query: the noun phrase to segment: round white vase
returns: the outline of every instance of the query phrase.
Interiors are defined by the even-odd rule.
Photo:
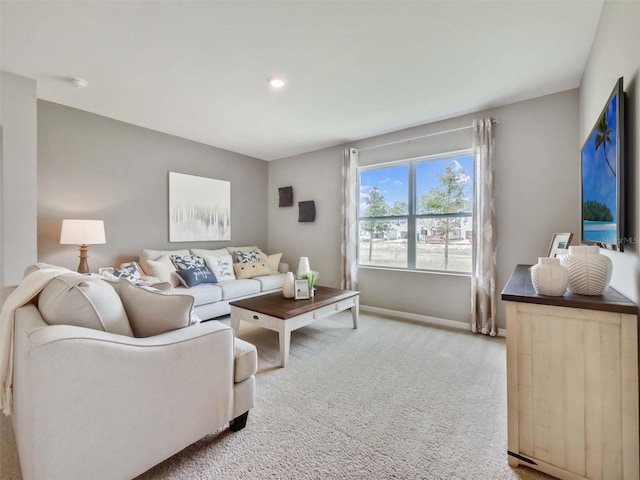
[[[295,294],[295,280],[294,276],[292,272],[287,272],[285,278],[283,286],[283,296],[286,298],[294,298]]]
[[[598,246],[569,246],[569,253],[560,256],[560,263],[567,268],[569,275],[569,279],[568,288],[570,292],[581,295],[598,296],[603,294],[607,289],[611,280],[612,272],[612,261],[606,256],[601,254]]]
[[[540,257],[537,264],[531,268],[531,278],[534,288],[538,294],[548,296],[562,296],[566,291],[569,279],[568,269],[561,265],[559,259],[547,257]]]

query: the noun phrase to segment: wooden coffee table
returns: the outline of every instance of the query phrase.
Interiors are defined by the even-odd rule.
[[[357,328],[359,309],[359,291],[342,290],[326,287],[316,287],[315,295],[312,299],[298,300],[284,298],[282,292],[274,293],[231,302],[231,326],[237,335],[242,320],[275,331],[279,332],[279,338],[281,366],[285,368],[288,361],[291,332],[306,325],[320,318],[334,314],[344,310],[351,309],[353,324],[353,329]]]

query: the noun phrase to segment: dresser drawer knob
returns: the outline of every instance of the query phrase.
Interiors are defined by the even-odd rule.
[[[257,315],[253,315],[253,319],[256,320],[260,319],[259,318]]]

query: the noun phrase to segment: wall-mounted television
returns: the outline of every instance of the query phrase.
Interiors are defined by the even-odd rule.
[[[609,249],[622,251],[625,243],[624,188],[625,183],[624,174],[624,110],[625,100],[623,88],[623,78],[619,78],[604,107],[581,150],[582,214],[582,243],[594,245]]]

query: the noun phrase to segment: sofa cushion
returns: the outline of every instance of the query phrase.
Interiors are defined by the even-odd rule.
[[[234,263],[252,263],[261,261],[262,257],[262,253],[256,249],[255,251],[235,251],[233,254],[233,259]]]
[[[241,279],[245,279],[252,278],[263,275],[268,275],[272,273],[271,269],[264,262],[256,261],[258,262],[242,263],[234,263],[234,269],[236,278]]]
[[[38,308],[45,322],[50,325],[71,325],[94,329],[127,336],[133,336],[126,311],[120,298],[114,289],[106,282],[98,278],[72,273],[61,275],[51,280],[44,288],[38,297]]]
[[[143,249],[140,253],[139,259],[140,261],[140,265],[144,271],[148,275],[152,275],[147,260],[156,260],[160,257],[164,255],[168,257],[172,255],[189,255],[190,253],[188,249],[172,250],[159,250]]]
[[[228,252],[233,255],[235,251],[241,251],[245,252],[250,251],[260,251],[260,249],[256,246],[244,246],[242,247],[227,247]]]
[[[156,280],[152,283],[139,283],[134,285],[147,287],[151,287],[154,289],[162,291],[166,293],[173,293],[174,287],[170,283],[166,282],[160,282]],[[100,278],[108,284],[120,295],[120,279],[111,279],[104,277],[97,277]],[[145,277],[148,278],[154,278],[152,277]],[[93,276],[96,274],[90,274]]]
[[[194,298],[190,295],[169,294],[160,290],[149,287],[136,286],[124,280],[120,280],[120,297],[126,311],[134,334],[139,338],[152,336],[189,326],[192,322],[192,312],[194,304]]]
[[[205,263],[211,270],[216,277],[218,281],[231,280],[236,278],[234,271],[233,263],[231,255],[227,253],[225,256],[204,256]]]
[[[281,258],[283,254],[282,253],[267,255],[263,253],[261,256],[261,261],[267,264],[267,265],[273,273],[279,273],[279,266]]]
[[[254,280],[260,281],[261,287],[261,291],[263,292],[271,290],[279,289],[283,288],[284,282],[287,274],[281,273],[276,274],[272,274],[263,276],[254,277]]]
[[[194,255],[172,255],[171,259],[176,267],[176,272],[181,278],[183,286],[192,287],[204,283],[217,283],[217,279],[211,270],[206,265],[204,261],[200,256]]]
[[[261,285],[258,281],[251,279],[239,279],[222,282],[219,282],[218,286],[222,289],[222,299],[227,300],[236,298],[255,294],[260,292]]]
[[[234,382],[239,383],[255,374],[257,370],[257,356],[256,347],[252,344],[235,337],[234,340]]]
[[[225,256],[230,254],[227,248],[220,249],[211,250],[207,249],[190,249],[191,254],[200,256],[204,258],[208,256],[219,257]]]
[[[223,299],[222,290],[218,284],[202,284],[189,288],[182,286],[174,288],[174,293],[178,293],[193,296],[195,300],[195,306],[198,306],[216,302]]]
[[[176,274],[176,270],[175,266],[168,255],[163,255],[154,260],[147,260],[149,270],[148,274],[157,278],[162,282],[167,282],[176,287],[180,285],[181,281],[180,277]]]
[[[123,278],[133,283],[139,283],[141,280],[141,272],[136,262],[131,262],[129,263],[123,264],[118,268],[111,268],[101,269],[101,275],[109,280],[120,280],[118,279]]]

